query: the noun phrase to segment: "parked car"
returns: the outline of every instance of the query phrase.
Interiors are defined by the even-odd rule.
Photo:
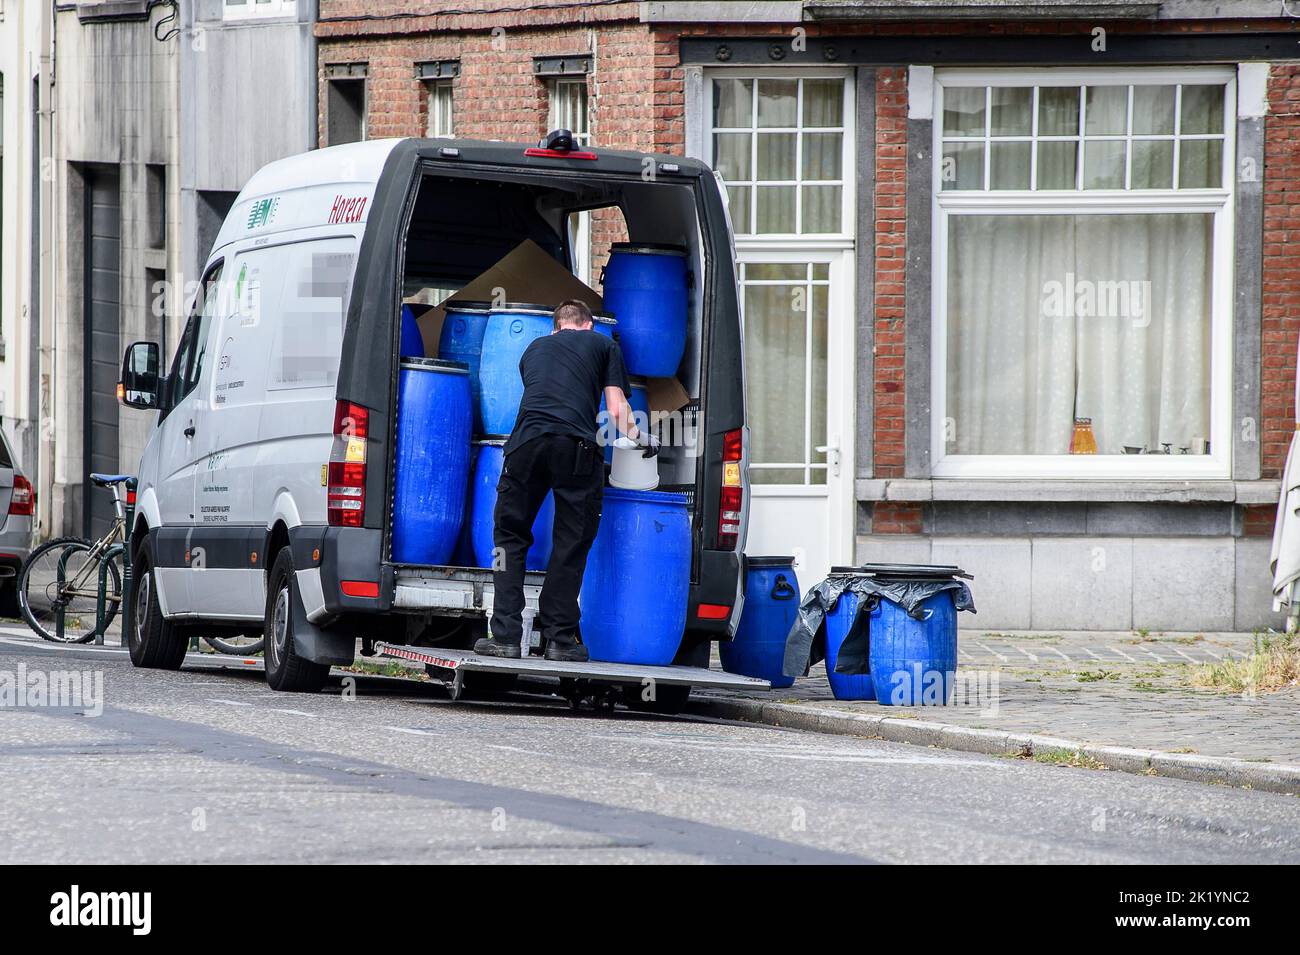
[[[0,514],[4,522],[0,525],[0,616],[16,618],[19,614],[17,594],[17,578],[19,570],[30,552],[36,501],[36,494],[32,484],[22,471],[8,438],[0,428]]]
[[[123,363],[124,402],[159,415],[140,462],[137,512],[131,537],[138,582],[129,651],[137,666],[179,668],[189,632],[266,627],[268,683],[281,691],[318,689],[330,665],[352,663],[357,639],[469,646],[491,607],[491,574],[482,568],[402,565],[391,560],[396,397],[402,300],[423,288],[450,296],[529,239],[572,272],[578,216],[597,208],[621,217],[633,243],[668,243],[686,249],[692,281],[689,337],[677,379],[689,398],[681,419],[696,441],[661,454],[665,483],[689,492],[692,546],[687,625],[677,661],[707,665],[710,643],[733,635],[741,612],[748,486],[741,329],[731,233],[719,179],[705,164],[677,157],[613,151],[576,153],[496,142],[404,139],[335,146],[271,163],[246,184],[219,232],[175,356],[165,374],[155,343],[131,344]],[[544,577],[528,574],[527,593],[534,600]]]

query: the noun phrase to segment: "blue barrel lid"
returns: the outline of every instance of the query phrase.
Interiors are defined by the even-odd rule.
[[[684,256],[688,254],[685,248],[679,245],[638,242],[620,242],[611,245],[611,254],[618,252],[634,254],[647,254]]]
[[[617,320],[611,312],[599,311],[593,311],[592,314],[594,323],[617,325]]]
[[[554,312],[554,308],[543,304],[531,303],[508,303],[498,306],[492,306],[488,309],[490,314],[533,314],[551,317]]]
[[[471,442],[476,445],[487,446],[502,446],[508,439],[509,435],[483,435]]]
[[[452,360],[411,356],[402,356],[400,364],[403,369],[426,371],[436,371],[447,373],[468,375],[469,367],[467,363]]]
[[[664,505],[687,505],[687,495],[683,493],[652,490],[635,490],[606,486],[604,490],[604,497]]]
[[[753,569],[786,568],[792,568],[794,556],[753,556],[745,555],[746,568]]]
[[[445,313],[459,312],[480,314],[489,312],[492,308],[491,303],[479,301],[464,301],[462,302],[448,302],[443,304],[442,307]]]

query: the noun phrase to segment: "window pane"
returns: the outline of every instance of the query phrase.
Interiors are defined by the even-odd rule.
[[[746,282],[780,280],[788,282],[804,282],[807,277],[807,266],[803,263],[760,263],[750,262],[745,264],[745,271],[744,278]]]
[[[794,180],[796,176],[796,133],[759,133],[757,145],[757,178],[761,180]]]
[[[714,167],[723,178],[729,181],[751,179],[751,135],[746,133],[717,133],[714,138]]]
[[[1100,87],[1087,87],[1085,130],[1088,135],[1125,135],[1127,124],[1127,108],[1128,86],[1102,86]]]
[[[757,210],[757,233],[794,233],[796,229],[795,205],[796,199],[796,188],[792,186],[761,186],[756,188]]]
[[[1041,190],[1064,189],[1075,189],[1077,185],[1077,162],[1079,145],[1078,141],[1050,141],[1038,143],[1037,188]]]
[[[829,288],[825,286],[814,286],[811,291],[811,306],[809,314],[812,352],[811,359],[812,403],[810,419],[811,431],[809,446],[810,461],[821,463],[826,463],[826,453],[813,450],[816,446],[827,446],[827,388],[823,386],[827,379],[828,333],[828,310]]]
[[[945,143],[943,147],[943,158],[940,171],[942,188],[956,190],[982,190],[984,186],[984,145],[980,143]]]
[[[1224,86],[1182,86],[1181,132],[1185,134],[1224,133]]]
[[[841,231],[842,199],[842,186],[803,186],[803,206],[802,233],[837,233]]]
[[[841,178],[843,141],[841,133],[805,133],[803,136],[802,175],[805,180],[836,180]]]
[[[943,90],[943,135],[964,136],[983,136],[985,131],[986,90],[982,87],[950,87]]]
[[[803,126],[811,127],[841,126],[843,122],[843,109],[844,81],[836,79],[809,79],[804,81],[803,98]]]
[[[752,126],[752,101],[753,79],[718,79],[714,81],[713,126],[718,127],[731,128]]]
[[[1221,140],[1181,140],[1180,145],[1179,174],[1179,188],[1221,188],[1223,184],[1222,157],[1223,144]]]
[[[1078,87],[1044,87],[1039,89],[1039,121],[1038,134],[1042,136],[1063,135],[1077,135],[1079,130],[1079,114],[1080,100]]]
[[[751,443],[751,461],[755,463],[801,463],[805,460],[806,340],[807,307],[805,285],[746,286],[744,318],[747,413]],[[801,469],[797,477],[783,476],[768,483],[803,483],[803,474]],[[762,472],[757,470],[751,473],[752,479]]]
[[[752,232],[750,212],[751,194],[751,187],[728,185],[727,190],[728,206],[733,228],[738,233],[747,234]]]
[[[763,127],[793,127],[797,125],[797,100],[798,80],[770,79],[762,79],[758,81],[758,126]]]
[[[1135,86],[1133,97],[1133,134],[1172,134],[1174,130],[1175,97],[1176,86]]]
[[[829,264],[824,262],[818,263],[813,263],[812,270],[812,277],[814,281],[829,281]]]
[[[962,454],[1068,454],[1076,418],[1089,418],[1100,454],[1123,454],[1127,448],[1204,454],[1210,423],[1210,349],[1213,216],[1208,214],[951,216],[949,220],[947,335],[947,416],[954,421],[947,450]]]
[[[1121,141],[1101,141],[1089,140],[1084,143],[1083,189],[1123,189],[1125,182],[1125,143]]]
[[[1135,140],[1132,145],[1131,189],[1167,189],[1173,187],[1173,140]]]
[[[1007,135],[1030,135],[1032,131],[1032,87],[994,87],[991,92],[991,132],[992,136]]]
[[[753,468],[750,472],[750,479],[752,484],[763,485],[791,484],[804,485],[805,475],[804,469],[780,468],[771,469],[763,468]]]
[[[1004,143],[994,142],[991,146],[991,188],[1002,190],[1029,189],[1031,177],[1031,156],[1032,144],[1028,142],[1016,142]]]

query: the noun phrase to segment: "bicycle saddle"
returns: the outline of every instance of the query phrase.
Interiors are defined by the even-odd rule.
[[[113,474],[91,473],[89,476],[92,482],[97,485],[103,487],[107,487],[124,482],[132,478],[134,475],[124,474]]]

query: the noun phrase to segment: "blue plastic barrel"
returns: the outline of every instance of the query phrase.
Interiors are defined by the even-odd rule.
[[[403,358],[399,374],[392,553],[395,563],[445,565],[454,551],[464,515],[470,451],[471,408],[468,370],[465,364],[425,358]]]
[[[438,346],[438,357],[443,359],[464,362],[469,370],[475,433],[481,432],[481,413],[479,409],[480,391],[480,365],[483,339],[489,313],[488,303],[461,302],[447,304],[444,308],[444,318]]]
[[[952,698],[957,661],[957,618],[952,592],[944,591],[927,598],[921,605],[922,620],[913,617],[897,604],[885,598],[871,611],[869,663],[877,701],[886,705],[947,705]]]
[[[617,330],[617,319],[611,314],[607,312],[598,311],[593,313],[593,329],[597,332],[607,337],[614,338]]]
[[[871,674],[853,675],[839,674],[835,672],[839,651],[855,619],[860,600],[856,594],[845,590],[825,618],[826,659],[825,664],[829,683],[835,699],[868,701],[876,699],[874,683]]]
[[[582,639],[593,660],[665,666],[673,661],[684,634],[689,592],[690,558],[690,522],[686,494],[606,488],[598,532],[589,554],[580,594]]]
[[[746,584],[744,608],[735,636],[732,640],[719,643],[719,652],[723,669],[730,672],[767,680],[774,689],[786,688],[794,684],[794,677],[784,675],[783,668],[786,639],[796,619],[801,593],[791,557],[746,557]]]
[[[686,251],[680,247],[625,243],[615,243],[603,274],[603,305],[617,317],[618,338],[629,373],[649,377],[673,377],[682,359],[686,343],[689,299]]]
[[[646,383],[643,378],[629,377],[631,392],[628,396],[628,401],[633,411],[635,421],[639,430],[649,430],[650,414]],[[609,420],[603,434],[609,439],[604,448],[604,459],[607,464],[612,464],[613,450],[612,442],[619,434],[617,424]],[[599,411],[603,413],[607,411],[606,403],[602,392]],[[599,422],[607,419],[598,419]]]
[[[483,432],[490,434],[508,434],[513,430],[523,392],[523,385],[518,366],[524,351],[536,339],[550,334],[553,329],[552,309],[537,305],[509,305],[490,309],[483,337],[479,372],[480,386],[479,406]]]
[[[492,569],[494,546],[494,512],[497,499],[497,489],[502,470],[504,437],[493,436],[476,443],[476,456],[470,484],[470,501],[468,515],[469,538],[475,566]],[[526,570],[535,571],[544,570],[550,558],[554,517],[554,500],[549,492],[539,511],[532,528],[534,541],[527,553],[525,564]]]
[[[399,353],[401,357],[424,357],[425,353],[422,334],[419,329],[412,307],[404,304],[401,309],[400,338],[400,348]]]

